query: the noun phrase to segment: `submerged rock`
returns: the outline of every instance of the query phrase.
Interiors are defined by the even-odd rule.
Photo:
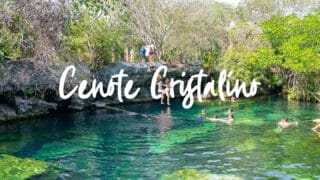
[[[239,144],[235,147],[237,151],[251,151],[256,149],[257,147],[256,142],[254,140],[250,139],[243,142],[244,143]]]
[[[50,168],[50,164],[49,164],[45,162],[27,158],[28,159],[23,159],[13,156],[4,154],[0,154],[0,165],[1,169],[0,174],[0,179],[27,179],[37,175],[43,174],[44,173]]]
[[[163,180],[173,180],[171,179],[180,180],[190,180],[194,179],[209,180],[242,180],[243,178],[231,175],[218,175],[205,172],[201,172],[195,169],[183,169],[185,170],[180,170],[168,175],[165,175],[160,178]]]
[[[159,154],[164,153],[168,151],[175,146],[186,142],[194,138],[206,136],[209,132],[213,130],[215,125],[214,124],[210,122],[211,123],[205,123],[200,126],[182,129],[173,129],[165,133],[160,139],[150,146],[149,152]]]

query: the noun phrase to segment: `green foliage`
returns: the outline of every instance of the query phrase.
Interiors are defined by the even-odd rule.
[[[88,10],[89,10],[90,15],[96,16],[97,14],[101,14],[106,15],[110,14],[115,11],[116,11],[117,7],[117,6],[124,5],[124,1],[122,0],[73,0],[72,2],[73,8],[77,11],[82,11],[84,7]]]
[[[320,49],[320,13],[315,15],[310,15],[302,19],[295,16],[279,17],[275,17],[263,24],[264,32],[264,36],[272,43],[272,47],[275,51],[275,55],[278,60],[282,62],[281,66],[286,69],[293,71],[294,73],[311,74],[320,71]]]
[[[235,71],[235,76],[245,81],[255,78],[262,82],[267,89],[274,89],[282,85],[288,92],[291,99],[299,99],[310,100],[310,92],[318,92],[320,87],[318,81],[319,81],[320,63],[320,14],[316,14],[300,18],[294,15],[283,17],[275,16],[261,25],[262,29],[249,24],[240,24],[231,30],[229,38],[231,43],[225,52],[223,58],[222,67]]]
[[[211,51],[207,52],[204,56],[203,59],[204,61],[203,66],[204,68],[209,70],[210,72],[217,64],[218,60],[219,60],[222,53],[222,50],[218,43],[216,41],[213,46]]]
[[[123,47],[121,41],[121,34],[119,30],[111,27],[105,19],[95,19],[87,15],[69,24],[65,29],[65,34],[63,38],[64,49],[65,49],[68,59],[73,60],[82,60],[93,66],[97,65],[111,62],[111,60],[117,56],[119,57],[123,51]]]
[[[0,22],[0,61],[2,61],[6,59],[16,59],[28,57],[32,57],[34,53],[35,46],[36,40],[37,39],[35,34],[30,31],[27,26],[27,25],[22,16],[17,13],[10,13],[8,15],[11,20],[10,22],[6,22],[4,21]],[[0,9],[5,7],[0,6]]]
[[[263,24],[263,36],[271,42],[274,52],[273,56],[278,60],[278,64],[282,69],[286,78],[290,98],[295,99],[303,99],[307,100],[310,99],[310,92],[318,92],[320,87],[315,80],[319,79],[320,63],[320,14],[316,14],[314,15],[309,15],[301,19],[296,16],[279,17],[275,17]]]

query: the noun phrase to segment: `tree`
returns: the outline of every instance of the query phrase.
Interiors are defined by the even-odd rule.
[[[169,31],[167,39],[164,44],[164,50],[166,57],[166,59],[183,61],[198,60],[204,60],[205,62],[206,69],[211,69],[217,64],[213,63],[216,62],[227,45],[228,41],[228,35],[227,30],[232,20],[233,10],[231,6],[215,2],[186,2],[178,4],[172,4],[175,10],[174,15],[175,22],[172,29]]]
[[[72,60],[78,60],[87,62],[92,67],[96,67],[103,64],[108,63],[115,57],[112,56],[121,56],[123,49],[123,44],[121,35],[121,31],[115,26],[110,27],[107,21],[103,18],[96,19],[89,15],[86,15],[79,19],[73,21],[65,28],[63,40],[63,44],[65,51],[65,55],[67,59]]]
[[[0,17],[2,20],[0,23],[0,61],[7,59],[19,59],[29,57],[33,57],[35,53],[36,48],[37,37],[35,33],[31,31],[28,23],[24,17],[20,14],[15,11],[15,7],[13,3],[9,1],[0,2]]]
[[[162,54],[164,42],[166,41],[169,30],[173,27],[174,21],[174,10],[167,1],[161,0],[127,0],[126,2],[128,17],[127,21],[128,26],[132,31],[135,35],[142,39],[146,44],[151,44],[155,46],[155,50],[158,58],[160,61],[162,58]]]
[[[319,81],[320,63],[319,48],[320,50],[320,13],[315,15],[309,15],[301,19],[296,16],[278,17],[273,18],[263,24],[264,36],[271,42],[274,53],[280,63],[284,73],[287,87],[289,91],[289,97],[297,99],[310,99],[310,93],[320,91]]]

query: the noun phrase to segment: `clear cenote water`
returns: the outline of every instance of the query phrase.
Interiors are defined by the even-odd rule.
[[[320,117],[320,105],[312,103],[302,103],[286,101],[279,98],[258,98],[253,100],[241,100],[235,103],[226,103],[215,101],[197,104],[190,110],[183,110],[180,102],[176,102],[169,108],[156,102],[118,106],[117,107],[128,111],[154,115],[146,117],[138,114],[128,113],[105,109],[91,110],[69,114],[63,114],[10,124],[0,126],[0,154],[7,154],[22,158],[30,158],[51,163],[60,170],[53,172],[48,172],[45,177],[57,177],[69,179],[86,179],[90,178],[115,179],[119,177],[135,179],[156,179],[183,169],[195,169],[200,172],[206,172],[212,174],[237,176],[246,179],[264,179],[269,176],[282,179],[299,178],[320,179],[320,137],[311,131],[312,125],[312,120]],[[198,122],[194,120],[203,107],[207,112],[207,116],[217,115],[223,117],[231,106],[234,110],[236,123],[231,126],[224,124],[216,124],[209,122]],[[298,121],[300,126],[280,131],[276,130],[276,124],[282,116],[286,116],[292,121]]]

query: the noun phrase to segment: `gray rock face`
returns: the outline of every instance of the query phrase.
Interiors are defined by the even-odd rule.
[[[13,92],[21,90],[27,90],[28,88],[32,90],[35,89],[43,90],[44,89],[51,89],[55,90],[57,85],[59,84],[59,80],[61,75],[64,70],[69,64],[65,63],[53,64],[46,64],[28,59],[18,61],[8,61],[4,63],[0,64],[0,91],[5,92]],[[76,66],[77,70],[77,75],[70,81],[70,84],[74,84],[83,79],[90,78],[92,75],[88,69],[85,65],[80,63]]]
[[[107,86],[108,82],[112,75],[118,74],[122,68],[127,75],[128,73],[128,77],[124,80],[123,84],[126,84],[130,80],[134,80],[134,85],[133,89],[140,87],[140,92],[137,98],[131,101],[134,102],[148,101],[152,100],[151,96],[150,89],[152,78],[155,72],[162,64],[158,63],[128,63],[123,62],[110,66],[106,66],[95,74],[98,80],[102,82]],[[187,80],[192,75],[199,73],[200,66],[191,66],[183,67],[172,67],[168,68],[168,70],[166,78],[183,79]],[[183,71],[186,72],[186,76],[183,78],[181,78],[181,74]],[[113,97],[113,103],[118,99],[115,97]],[[177,92],[177,89],[174,90]]]
[[[3,121],[4,121],[16,118],[17,116],[15,109],[12,108],[5,104],[0,104],[0,122]]]
[[[48,113],[48,109],[57,110],[57,104],[55,103],[49,103],[42,100],[37,99],[33,98],[29,98],[27,99],[19,97],[14,97],[17,113],[18,115],[31,116]]]
[[[8,61],[0,64],[0,121],[6,121],[18,118],[30,117],[48,113],[50,111],[58,110],[61,108],[64,110],[81,110],[87,107],[97,105],[100,107],[106,104],[115,104],[119,103],[116,95],[112,97],[83,100],[79,98],[77,94],[73,95],[69,100],[62,100],[59,96],[58,92],[59,82],[62,73],[70,63],[46,64],[28,59],[19,61]],[[153,75],[156,69],[162,65],[159,63],[128,63],[120,62],[116,64],[110,64],[92,73],[85,64],[79,63],[76,65],[76,70],[75,77],[67,79],[65,89],[70,90],[77,85],[83,80],[88,80],[90,85],[93,79],[103,82],[104,86],[108,85],[111,76],[117,74],[123,69],[125,74],[128,74],[123,83],[124,85],[130,79],[134,80],[134,89],[138,87],[141,89],[138,97],[130,102],[140,102],[152,100],[150,94],[150,87]],[[181,72],[185,71],[187,75],[184,79],[189,79],[190,76],[199,72],[200,67],[195,65],[189,66],[183,65],[169,68],[167,78],[181,79]],[[129,102],[128,100],[124,99],[124,103]],[[88,85],[89,89],[92,86]]]

